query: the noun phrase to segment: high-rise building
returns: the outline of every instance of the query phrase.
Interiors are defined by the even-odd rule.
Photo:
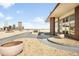
[[[18,22],[18,30],[21,30],[19,31],[23,30],[22,22]]]

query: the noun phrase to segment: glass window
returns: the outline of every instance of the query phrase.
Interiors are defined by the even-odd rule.
[[[70,25],[70,34],[74,35],[75,29],[75,15],[74,14],[70,16],[70,23],[69,21]]]
[[[75,15],[73,15],[75,14],[71,15],[67,17],[60,20],[60,32],[64,33],[65,34],[70,34],[74,35],[75,27]]]

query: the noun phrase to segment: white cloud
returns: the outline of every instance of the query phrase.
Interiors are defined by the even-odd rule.
[[[1,2],[3,3],[0,2],[0,6],[2,6],[4,8],[8,8],[14,5],[15,3],[10,2],[7,1],[8,3]]]
[[[13,18],[10,16],[8,16],[4,19],[7,20],[11,20]]]
[[[34,22],[40,23],[40,22],[44,23],[45,21],[43,17],[36,17],[31,21]]]
[[[33,18],[31,22],[25,22],[27,23],[23,22],[25,23],[23,24],[26,29],[29,28],[39,29],[43,29],[44,27],[44,29],[48,28],[48,24],[45,23],[45,19],[42,17],[35,17],[34,20]]]
[[[0,12],[0,18],[2,18],[6,16],[4,14]]]
[[[16,13],[19,14],[20,14],[21,11],[17,10]]]
[[[0,23],[0,28],[3,28],[4,24],[2,23]]]
[[[24,23],[26,22],[23,23],[25,29],[30,29],[28,28],[32,29],[33,28],[33,24],[29,22]]]
[[[46,23],[44,17],[36,17],[30,22],[33,24],[34,28],[39,29],[49,29],[49,23]]]

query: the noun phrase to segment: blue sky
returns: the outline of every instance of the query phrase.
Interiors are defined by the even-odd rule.
[[[37,29],[41,28],[39,29],[45,29],[49,28],[49,23],[46,23],[45,21],[48,16],[55,6],[57,4],[53,3],[16,3],[12,4],[0,4],[0,27],[4,26],[4,24],[9,25],[16,24],[16,27],[18,22],[18,21],[22,21],[23,22],[23,26],[27,29],[28,28],[39,28]],[[6,24],[7,23],[9,24]]]

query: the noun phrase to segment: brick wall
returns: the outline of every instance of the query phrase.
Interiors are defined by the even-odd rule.
[[[50,20],[50,34],[55,35],[55,17],[51,17]]]
[[[75,9],[75,37],[78,41],[79,39],[79,7],[78,5]]]

